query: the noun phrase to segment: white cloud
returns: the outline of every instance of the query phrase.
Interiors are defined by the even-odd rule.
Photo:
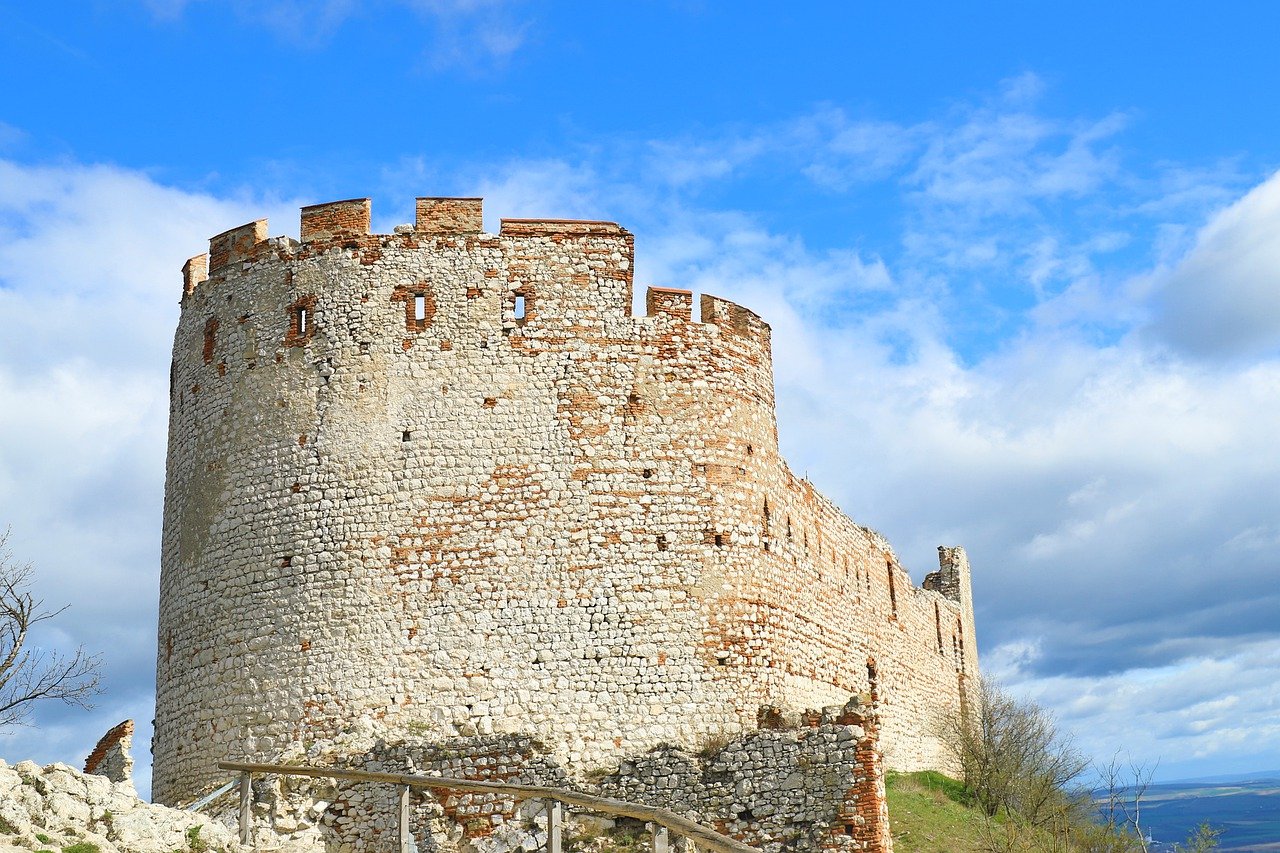
[[[1167,778],[1265,769],[1258,764],[1280,754],[1280,724],[1275,723],[1275,682],[1280,679],[1280,642],[1275,639],[1243,645],[1222,657],[1192,657],[1173,665],[1128,671],[1107,677],[1006,679],[1006,686],[1058,710],[1061,724],[1077,733],[1077,744],[1089,753],[1104,759],[1115,753],[1117,745],[1151,769],[1159,762],[1159,776]]]
[[[575,218],[602,219],[601,208],[602,181],[591,167],[573,166],[558,160],[519,163],[517,167],[496,168],[495,174],[478,179],[475,193],[485,199],[487,229],[496,233],[499,218]]]
[[[1198,234],[1190,252],[1162,277],[1159,310],[1153,328],[1158,335],[1184,351],[1203,356],[1242,356],[1275,351],[1280,345],[1280,287],[1277,283],[1280,255],[1280,174],[1275,175],[1215,216]]]

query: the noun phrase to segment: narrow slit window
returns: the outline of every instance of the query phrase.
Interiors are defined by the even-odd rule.
[[[944,648],[943,635],[940,622],[940,611],[936,601],[934,605],[935,613],[935,619],[937,646],[937,651],[939,655],[944,655]]]
[[[526,297],[522,295],[516,295],[515,300],[514,315],[516,320],[523,320],[526,316]]]
[[[310,323],[311,321],[309,309],[305,306],[299,306],[296,310],[296,323],[299,337],[306,336],[310,331]]]
[[[421,323],[425,320],[426,312],[426,297],[424,293],[418,293],[414,295],[414,318],[417,323]]]
[[[897,603],[895,582],[893,566],[890,563],[887,567],[888,585],[892,615],[895,617],[897,616]]]

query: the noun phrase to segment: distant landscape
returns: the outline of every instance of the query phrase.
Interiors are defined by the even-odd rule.
[[[1154,842],[1151,853],[1171,853],[1176,843],[1186,839],[1199,823],[1206,820],[1223,831],[1219,849],[1223,851],[1280,851],[1280,770],[1245,780],[1205,780],[1150,785],[1143,802],[1142,823]]]

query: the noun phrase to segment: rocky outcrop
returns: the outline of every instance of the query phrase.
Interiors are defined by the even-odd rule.
[[[103,776],[82,773],[64,764],[39,765],[27,760],[11,766],[0,760],[0,853],[25,853],[74,849],[104,853],[172,853],[176,851],[241,852],[232,830],[202,815],[147,803],[138,798],[130,782],[114,782]]]

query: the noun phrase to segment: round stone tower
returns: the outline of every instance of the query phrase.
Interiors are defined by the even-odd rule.
[[[219,780],[219,759],[274,760],[284,751],[328,741],[361,717],[387,729],[461,736],[518,731],[537,735],[570,767],[585,768],[668,741],[694,746],[712,736],[753,727],[761,705],[816,706],[877,693],[903,766],[936,764],[936,746],[916,725],[940,705],[954,705],[976,666],[967,560],[950,553],[949,585],[913,588],[884,539],[848,519],[789,470],[777,452],[769,326],[742,306],[704,295],[696,322],[689,291],[649,288],[646,316],[632,316],[633,236],[613,222],[504,220],[499,234],[482,233],[480,199],[422,199],[414,225],[371,235],[368,199],[305,207],[299,240],[268,237],[264,220],[214,236],[208,253],[188,261],[173,360],[160,602],[153,794],[160,803],[189,799]]]

